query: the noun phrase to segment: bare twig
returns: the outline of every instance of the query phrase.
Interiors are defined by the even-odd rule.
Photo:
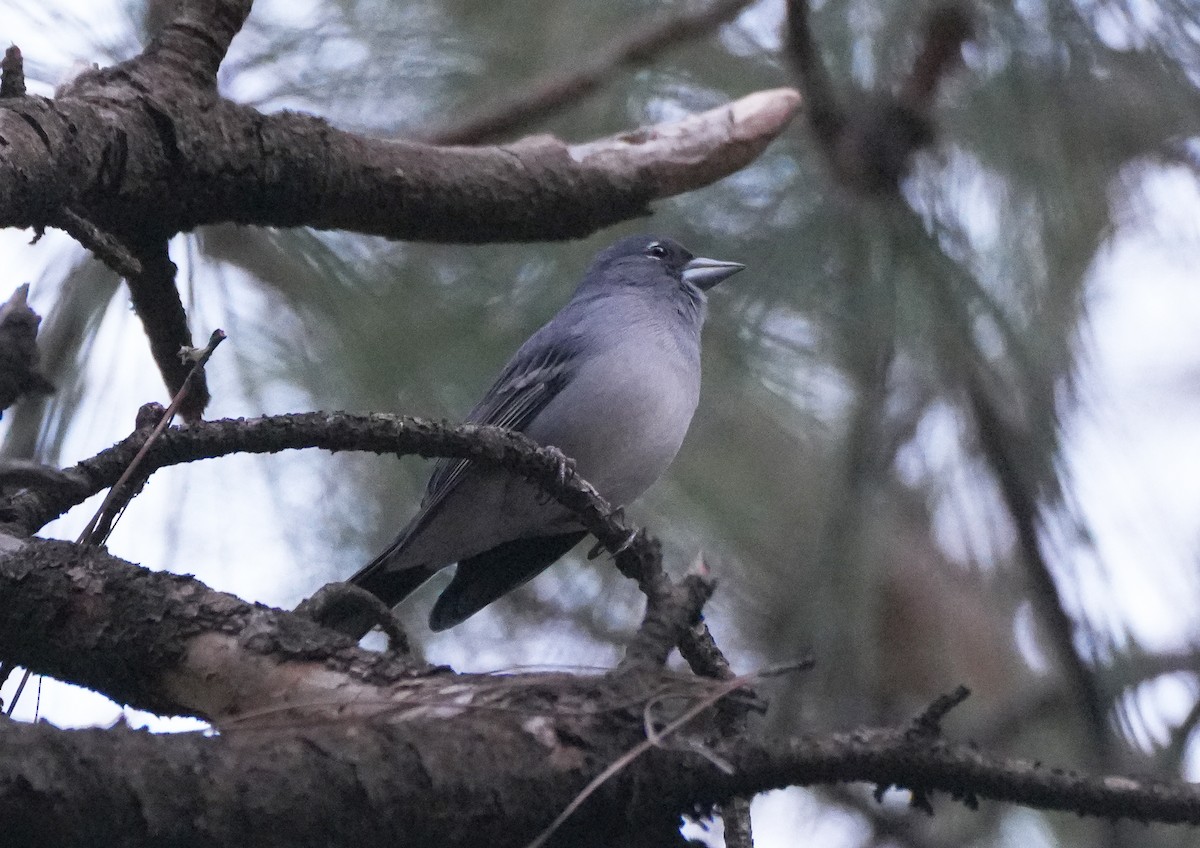
[[[941,722],[950,711],[961,704],[970,696],[971,692],[966,686],[960,685],[952,693],[940,695],[919,715],[914,719],[908,731],[910,738],[914,740],[934,738],[942,734]]]
[[[117,237],[101,229],[85,217],[68,207],[62,207],[55,224],[74,238],[120,276],[127,278],[141,276],[143,269],[141,263]]]
[[[550,824],[544,831],[528,844],[525,848],[541,848],[571,815],[598,789],[643,754],[655,747],[666,737],[670,736],[723,698],[746,685],[752,677],[735,677],[725,682],[711,694],[702,699],[665,727],[654,738],[647,738],[611,764],[592,780]]]
[[[489,105],[459,123],[442,128],[422,137],[425,142],[441,145],[472,145],[491,142],[524,129],[591,92],[620,69],[646,63],[659,53],[676,45],[705,35],[719,25],[731,19],[750,4],[751,0],[716,0],[706,7],[667,14],[621,36],[578,61],[571,71],[550,75],[531,82],[516,94]]]
[[[77,540],[77,544],[90,545],[102,544],[111,532],[118,518],[135,491],[135,487],[129,485],[154,443],[162,434],[173,419],[175,414],[186,402],[189,393],[201,374],[205,365],[218,345],[226,338],[226,334],[219,329],[213,332],[206,347],[190,354],[186,359],[192,363],[191,370],[170,404],[129,464],[113,486],[97,511],[85,527]]]
[[[26,668],[5,712],[8,717],[11,717],[24,690],[31,676],[31,671]]]

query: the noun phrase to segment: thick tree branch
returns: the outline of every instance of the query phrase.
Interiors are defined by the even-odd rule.
[[[704,36],[716,27],[734,17],[750,4],[750,0],[716,0],[706,7],[669,13],[628,32],[575,62],[572,71],[548,75],[531,83],[515,94],[483,108],[459,123],[420,136],[427,143],[447,145],[478,144],[494,141],[525,128],[594,91],[607,79],[621,69],[646,63],[658,53],[684,42]]]
[[[344,722],[284,732],[228,731],[219,737],[144,734],[118,727],[105,731],[60,731],[46,725],[1,724],[0,809],[13,845],[52,844],[59,846],[197,844],[295,848],[323,845],[520,846],[538,833],[552,815],[638,735],[628,713],[606,710],[603,722],[538,707],[532,696],[546,697],[546,690],[529,684],[527,695],[512,685],[508,696],[523,703],[517,712],[472,710],[460,686],[456,705],[447,688],[439,719],[432,708],[387,722]],[[735,767],[729,776],[695,753],[664,748],[651,751],[614,776],[563,829],[560,844],[594,846],[660,823],[671,815],[729,799],[736,792],[847,781],[919,787],[965,799],[990,798],[1089,815],[1200,824],[1200,791],[1194,786],[1114,777],[1090,778],[1021,761],[996,758],[941,739],[917,746],[900,730],[861,730],[846,734],[803,737],[762,746],[738,740],[712,752]]]
[[[580,145],[569,145],[546,135],[501,147],[459,148],[372,139],[338,130],[316,117],[294,113],[266,114],[188,89],[163,89],[148,67],[132,63],[85,76],[55,101],[34,97],[0,100],[0,135],[10,143],[0,149],[0,226],[42,226],[56,222],[60,208],[74,209],[102,230],[164,239],[203,224],[228,222],[274,226],[309,226],[415,240],[478,242],[582,237],[615,222],[645,214],[649,202],[706,185],[747,165],[785,127],[799,104],[798,93],[789,89],[761,92],[699,115]]]
[[[189,576],[149,571],[113,557],[99,549],[59,542],[1,537],[5,554],[0,560],[0,583],[6,598],[5,615],[0,622],[0,654],[4,660],[96,690],[117,701],[166,715],[192,715],[212,720],[226,719],[262,708],[283,708],[292,703],[326,703],[336,698],[349,701],[369,695],[374,703],[388,700],[388,686],[411,679],[419,669],[392,655],[359,650],[351,641],[302,617],[216,592]]]
[[[174,71],[197,87],[215,90],[217,73],[233,38],[240,30],[250,12],[252,0],[179,0],[171,18],[159,31],[147,46],[143,54],[145,62]]]

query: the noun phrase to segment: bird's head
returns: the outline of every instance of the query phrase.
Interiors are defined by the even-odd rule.
[[[668,295],[682,291],[697,299],[703,299],[702,293],[746,267],[739,263],[697,257],[677,242],[669,238],[650,235],[638,235],[624,238],[599,253],[585,276],[583,286],[597,291],[636,288],[663,293]]]

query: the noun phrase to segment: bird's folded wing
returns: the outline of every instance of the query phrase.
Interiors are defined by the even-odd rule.
[[[547,335],[540,331],[529,339],[516,354],[484,397],[467,416],[466,423],[494,425],[520,431],[561,391],[577,364],[578,344],[573,336],[560,337],[553,346],[541,342]],[[437,513],[440,505],[459,483],[470,465],[470,460],[441,459],[435,467],[419,512],[400,535],[380,554],[351,577],[352,584],[361,585],[376,579],[381,572],[388,570],[388,564]],[[396,604],[404,595],[388,599]],[[450,563],[436,563],[436,568]]]
[[[516,355],[480,402],[468,414],[465,423],[491,425],[522,431],[562,389],[576,365],[576,347],[568,338],[553,346],[536,345],[539,336],[534,336]],[[422,506],[422,513],[428,513],[451,491],[470,465],[469,460],[443,459],[438,462],[430,479]]]

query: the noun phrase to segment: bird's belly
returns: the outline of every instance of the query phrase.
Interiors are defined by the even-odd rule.
[[[699,388],[698,370],[673,361],[654,363],[627,361],[620,369],[607,368],[603,374],[584,371],[552,401],[529,429],[527,434],[541,443],[556,446],[575,461],[577,472],[614,505],[623,505],[637,498],[662,475],[680,448],[697,404]],[[557,426],[547,427],[542,422],[557,422]]]

